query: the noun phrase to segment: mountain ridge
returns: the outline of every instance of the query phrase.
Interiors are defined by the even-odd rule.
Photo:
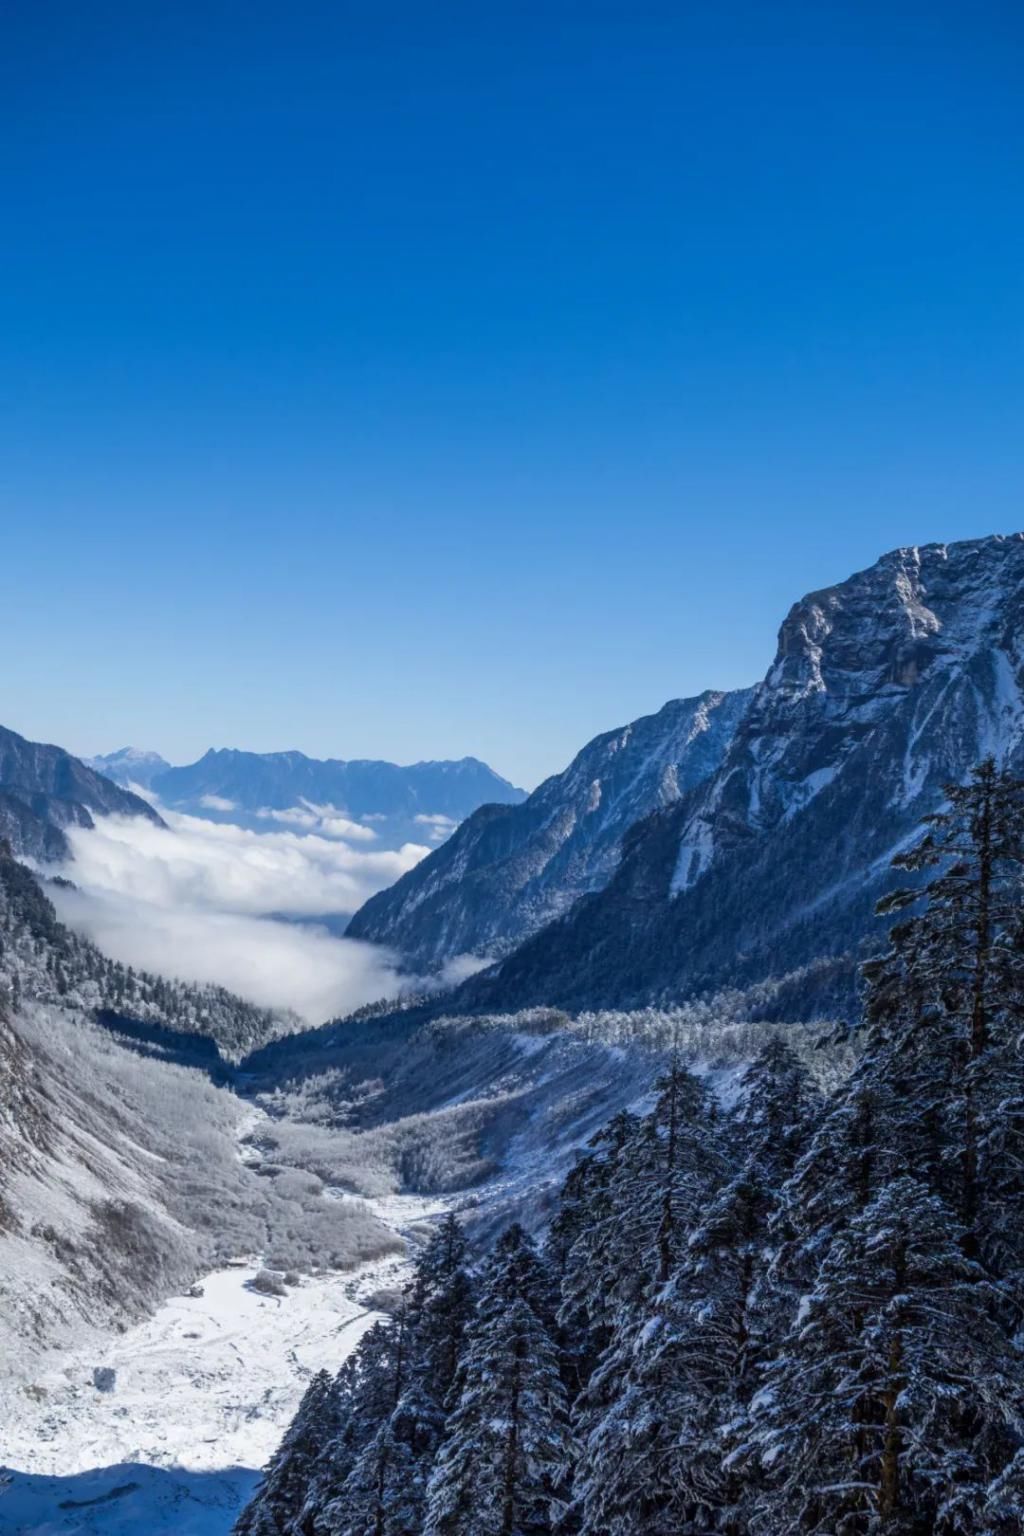
[[[69,847],[64,830],[68,826],[93,827],[93,813],[139,816],[162,825],[161,819],[152,806],[59,746],[34,742],[0,725],[0,838],[7,840],[16,853],[46,862],[68,857]]]
[[[669,701],[660,711],[602,733],[587,744],[561,773],[549,777],[519,806],[484,806],[467,819],[442,847],[388,889],[372,897],[349,922],[348,935],[394,946],[414,965],[437,968],[462,953],[501,954],[566,911],[576,899],[604,885],[615,868],[624,831],[652,809],[670,803],[714,769],[746,704],[749,690],[707,691],[694,698]]]
[[[425,760],[404,766],[377,759],[316,759],[298,751],[255,753],[240,748],[211,748],[193,764],[169,768],[154,777],[152,787],[161,800],[173,805],[210,793],[235,801],[243,810],[288,809],[302,799],[331,804],[352,815],[412,813],[465,815],[467,799],[483,792],[513,801],[525,794],[475,756],[454,760]]]
[[[797,1015],[856,1010],[860,947],[874,931],[872,908],[889,883],[888,860],[922,815],[940,805],[946,783],[962,780],[976,761],[992,752],[1019,771],[1024,763],[1024,534],[897,549],[844,581],[811,593],[792,606],[781,627],[776,655],[763,683],[754,690],[718,767],[702,784],[632,826],[624,839],[622,859],[609,882],[460,987],[453,1005],[468,1011],[547,1005],[574,1008],[661,1003],[730,985],[752,985],[809,967],[829,979],[825,991],[809,982]]]

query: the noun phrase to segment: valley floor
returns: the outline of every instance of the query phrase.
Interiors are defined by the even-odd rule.
[[[93,1347],[64,1359],[5,1406],[2,1456],[12,1474],[8,1488],[0,1488],[0,1531],[5,1536],[44,1536],[80,1532],[125,1536],[174,1531],[177,1536],[226,1536],[292,1415],[311,1374],[320,1367],[336,1371],[378,1315],[369,1304],[377,1292],[401,1284],[406,1258],[392,1255],[344,1273],[305,1277],[282,1298],[260,1295],[251,1284],[259,1266],[255,1262],[212,1272],[202,1282],[203,1296],[170,1298],[150,1320],[132,1327],[99,1350]],[[440,1200],[395,1196],[366,1203],[392,1229],[405,1235],[444,1207]],[[97,1390],[93,1374],[98,1369],[116,1373],[110,1391]]]

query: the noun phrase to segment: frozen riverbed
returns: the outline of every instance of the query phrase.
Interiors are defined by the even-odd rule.
[[[109,1536],[174,1530],[182,1536],[225,1536],[290,1418],[312,1373],[322,1367],[336,1371],[378,1315],[366,1303],[379,1290],[401,1283],[408,1260],[394,1255],[343,1273],[304,1278],[282,1298],[262,1295],[251,1287],[258,1265],[226,1268],[204,1277],[202,1297],[172,1297],[153,1317],[105,1344],[68,1356],[5,1406],[0,1461],[14,1470],[10,1486],[0,1494],[0,1531],[5,1536],[49,1536],[53,1533],[94,1532]],[[407,1196],[366,1202],[393,1229],[403,1234],[442,1209],[441,1203]],[[94,1383],[94,1371],[114,1371],[112,1388],[102,1392]]]

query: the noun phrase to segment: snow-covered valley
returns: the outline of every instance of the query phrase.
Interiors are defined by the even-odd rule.
[[[316,1370],[336,1371],[380,1313],[371,1305],[378,1293],[400,1286],[408,1262],[403,1253],[365,1262],[351,1271],[305,1276],[279,1296],[261,1294],[253,1285],[260,1266],[256,1260],[217,1269],[198,1282],[202,1295],[171,1297],[152,1317],[99,1345],[91,1344],[48,1366],[35,1382],[11,1395],[4,1405],[4,1454],[12,1479],[0,1498],[0,1528],[6,1536],[46,1536],[58,1532],[131,1533],[173,1531],[184,1536],[226,1536]],[[417,1228],[444,1209],[442,1200],[395,1195],[366,1203],[396,1233],[415,1242]]]
[[[569,1016],[546,1008],[504,1016],[440,1016],[430,1007],[367,1014],[273,1042],[233,1066],[212,1043],[187,1029],[140,1025],[103,1006],[96,989],[121,985],[122,971],[72,939],[28,871],[0,860],[0,978],[6,1000],[0,1014],[0,1345],[5,1365],[0,1397],[0,1532],[7,1536],[86,1532],[109,1536],[171,1531],[187,1536],[227,1536],[317,1371],[336,1372],[400,1287],[412,1253],[445,1208],[463,1210],[476,1252],[516,1218],[535,1230],[549,1217],[575,1153],[620,1109],[647,1104],[653,1078],[674,1048],[729,1102],[738,1069],[775,1029],[743,1018],[740,998],[668,1012]],[[812,1029],[795,1026],[788,1035],[816,1072],[827,1066]]]

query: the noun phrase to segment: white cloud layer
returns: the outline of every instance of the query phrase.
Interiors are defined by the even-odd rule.
[[[319,805],[303,799],[298,806],[286,809],[263,808],[255,813],[259,818],[301,828],[329,838],[361,842],[377,841],[377,833],[370,827],[360,822],[353,821],[337,808],[331,805]]]
[[[95,829],[68,828],[75,866],[68,875],[87,889],[108,891],[167,907],[186,905],[208,910],[254,915],[281,913],[294,917],[353,913],[371,894],[395,881],[424,857],[428,848],[410,842],[397,851],[355,849],[339,839],[285,830],[262,832],[163,810],[166,828],[139,818],[114,816],[98,819]]]
[[[429,850],[411,843],[396,852],[352,847],[336,836],[281,830],[263,833],[164,811],[167,829],[138,818],[99,818],[94,829],[68,828],[74,860],[62,871],[78,889],[53,891],[60,915],[120,961],[168,975],[219,983],[262,1005],[293,1009],[314,1024],[378,998],[396,995],[411,979],[399,976],[393,954],[375,946],[336,937],[311,919],[351,913],[370,895],[413,867]],[[286,921],[276,913],[307,922]]]
[[[419,814],[414,817],[415,823],[429,829],[428,834],[434,844],[447,840],[458,824],[456,820],[444,814]]]
[[[52,892],[61,919],[93,939],[104,953],[136,967],[193,981],[217,983],[263,1007],[294,1011],[313,1027],[369,1002],[396,996],[409,985],[409,978],[398,975],[394,955],[381,947],[332,936],[325,928],[272,919],[188,908],[165,908],[100,891],[58,889]]]
[[[217,811],[223,813],[229,813],[235,810],[235,802],[227,798],[213,794],[204,794],[200,799],[200,804],[206,809]],[[151,801],[157,802],[157,797],[151,793],[149,797]]]

